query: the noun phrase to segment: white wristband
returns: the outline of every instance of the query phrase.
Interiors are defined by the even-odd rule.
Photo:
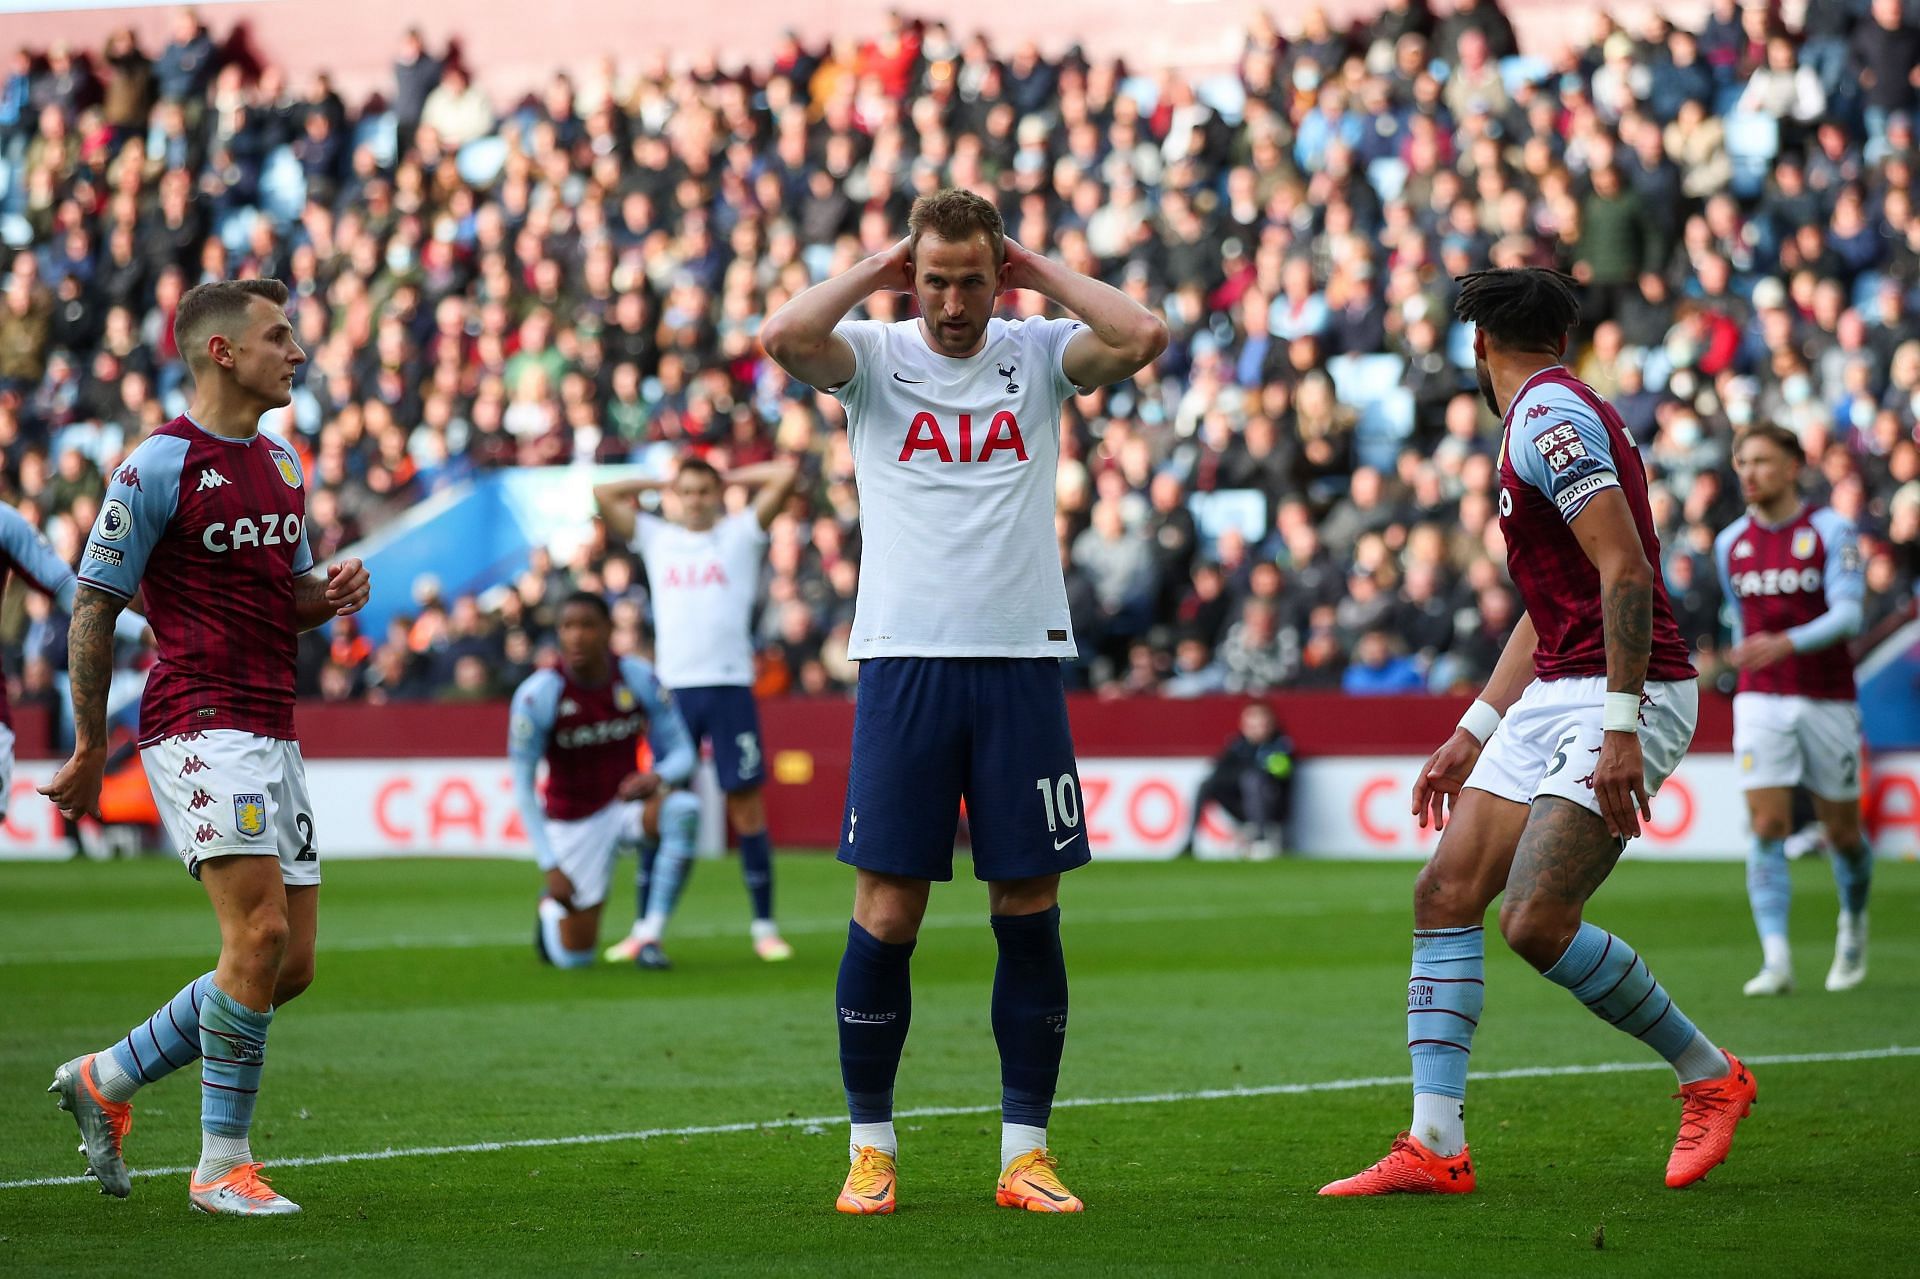
[[[1641,695],[1637,693],[1609,691],[1605,697],[1603,720],[1603,730],[1611,732],[1637,733],[1640,725]]]
[[[1459,721],[1458,727],[1466,730],[1483,745],[1501,723],[1501,713],[1485,701],[1476,699]]]

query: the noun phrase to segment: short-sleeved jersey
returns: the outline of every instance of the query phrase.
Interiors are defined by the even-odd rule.
[[[76,579],[72,568],[57,555],[43,536],[13,507],[0,503],[0,595],[4,595],[8,574],[17,573],[31,586],[50,597],[62,611],[71,611]],[[10,704],[5,692],[4,681],[0,681],[0,725],[12,726]]]
[[[228,729],[292,741],[295,737],[293,709],[298,628],[293,581],[314,567],[305,536],[304,475],[296,452],[263,431],[241,440],[216,436],[183,416],[158,429],[114,472],[81,562],[79,582],[128,599],[140,590],[159,654],[142,698],[141,731],[143,741],[194,730]]]
[[[661,680],[670,689],[717,686],[751,686],[754,677],[751,619],[767,537],[753,511],[742,511],[698,532],[649,514],[640,514],[632,544],[646,566],[654,616],[656,669]]]
[[[1650,514],[1644,466],[1619,416],[1597,393],[1559,365],[1530,377],[1507,409],[1500,455],[1500,524],[1507,548],[1509,573],[1540,638],[1534,659],[1537,677],[1547,680],[1608,674],[1599,575],[1569,526],[1596,494],[1617,487],[1625,496],[1647,561],[1656,568],[1652,606],[1652,643],[1646,679],[1658,682],[1694,679],[1696,675],[1657,569],[1662,557]]]
[[[1735,608],[1735,639],[1757,633],[1784,633],[1817,620],[1838,604],[1863,600],[1865,587],[1856,531],[1846,519],[1830,509],[1804,507],[1790,520],[1776,529],[1745,513],[1716,538],[1714,552],[1723,587]],[[1813,651],[1796,653],[1763,669],[1740,672],[1737,690],[1850,701],[1855,697],[1853,663],[1845,643],[1838,643]]]
[[[638,742],[644,734],[654,754],[653,770],[670,783],[682,783],[691,775],[696,755],[684,722],[650,665],[639,659],[625,656],[617,661],[612,677],[599,685],[584,684],[563,668],[538,670],[521,684],[512,699],[509,754],[516,763],[529,769],[543,758],[549,767],[543,807],[549,818],[570,821],[589,817],[615,800],[620,783],[636,771]]]
[[[849,657],[924,656],[1073,657],[1075,652],[1054,524],[1060,404],[1076,391],[1061,366],[1066,344],[1084,326],[1076,320],[989,320],[982,350],[962,360],[930,349],[917,322],[844,321],[834,330],[854,349],[854,376],[832,392],[844,403],[858,484],[863,552]]]

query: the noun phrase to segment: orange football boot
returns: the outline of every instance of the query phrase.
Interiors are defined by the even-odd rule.
[[[1353,1197],[1402,1193],[1413,1194],[1467,1194],[1476,1188],[1476,1176],[1466,1146],[1456,1156],[1444,1157],[1436,1154],[1408,1132],[1402,1132],[1395,1139],[1388,1155],[1366,1170],[1322,1187],[1318,1193],[1323,1196]]]
[[[895,1195],[897,1178],[894,1156],[869,1146],[861,1147],[854,1160],[835,1206],[842,1213],[865,1215],[894,1213],[896,1203]]]
[[[1685,1085],[1674,1096],[1683,1102],[1682,1121],[1666,1172],[1666,1185],[1671,1188],[1685,1187],[1703,1178],[1726,1159],[1740,1121],[1748,1116],[1757,1097],[1757,1082],[1736,1056],[1722,1050],[1731,1068],[1726,1076]]]
[[[1057,1175],[1058,1161],[1044,1149],[1035,1149],[1012,1160],[1002,1172],[996,1188],[996,1202],[999,1206],[1019,1208],[1036,1212],[1078,1213],[1085,1210],[1084,1203],[1067,1189]]]

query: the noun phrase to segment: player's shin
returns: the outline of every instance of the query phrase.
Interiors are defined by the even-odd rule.
[[[122,1102],[129,1100],[139,1088],[156,1081],[198,1059],[201,1055],[199,1009],[207,989],[212,986],[213,974],[209,972],[189,983],[112,1048],[95,1056],[93,1067],[96,1085],[107,1101]]]
[[[554,966],[567,969],[585,967],[593,963],[594,953],[592,948],[570,949],[566,946],[561,926],[568,914],[567,908],[560,902],[551,897],[542,897],[537,910],[542,948],[542,957]]]
[[[1728,1058],[1686,1017],[1633,948],[1613,934],[1583,921],[1566,951],[1543,975],[1572,992],[1594,1015],[1643,1042],[1672,1064],[1682,1085],[1720,1077],[1728,1072]]]
[[[1412,965],[1407,991],[1407,1028],[1414,1083],[1413,1136],[1438,1156],[1451,1157],[1465,1148],[1463,1109],[1471,1044],[1484,1003],[1484,930],[1481,926],[1415,930]]]
[[[1001,1059],[1003,1089],[1002,1169],[1015,1158],[1046,1146],[1046,1129],[1056,1088],[1068,1017],[1068,983],[1059,930],[1060,912],[1058,904],[1035,914],[990,917],[999,953],[992,995],[992,1024]]]
[[[1747,884],[1752,914],[1763,948],[1763,962],[1768,971],[1784,976],[1792,971],[1788,934],[1791,894],[1791,882],[1783,840],[1755,835],[1748,854]]]
[[[200,1036],[202,1056],[202,1112],[203,1150],[194,1180],[209,1183],[252,1161],[248,1137],[263,1067],[266,1038],[273,1016],[272,1010],[259,1011],[242,1006],[209,980],[200,1007]]]
[[[690,791],[675,791],[663,799],[659,819],[659,853],[652,866],[643,914],[633,934],[647,941],[658,942],[664,934],[667,922],[677,905],[692,863],[700,818],[699,801]]]
[[[1842,912],[1856,921],[1866,912],[1873,874],[1873,853],[1865,837],[1862,833],[1849,848],[1836,846],[1833,858],[1833,873],[1839,895]]]
[[[856,921],[850,921],[848,944],[838,974],[836,999],[841,1068],[851,1124],[850,1153],[856,1157],[863,1146],[892,1155],[898,1152],[892,1121],[894,1083],[910,1022],[911,1006],[910,960],[915,942],[887,943],[872,936]]]
[[[773,916],[772,846],[768,832],[762,831],[754,834],[744,834],[739,837],[739,851],[743,879],[750,896],[754,922],[771,924]]]

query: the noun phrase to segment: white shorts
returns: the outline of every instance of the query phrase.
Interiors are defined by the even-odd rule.
[[[15,767],[15,734],[9,726],[0,723],[0,819],[4,819],[10,805],[11,789]]]
[[[317,885],[321,879],[311,809],[298,743],[235,730],[214,729],[175,734],[144,747],[140,755],[169,843],[197,879],[201,863],[213,858],[238,855],[278,855],[286,885]]]
[[[1819,798],[1830,800],[1851,800],[1860,797],[1862,718],[1858,704],[1852,701],[1744,691],[1734,697],[1734,746],[1745,790],[1804,785]]]
[[[1508,712],[1482,752],[1465,785],[1522,804],[1549,795],[1567,799],[1599,814],[1591,780],[1602,743],[1606,678],[1596,676],[1532,682]],[[1641,710],[1640,737],[1647,793],[1652,796],[1679,765],[1692,738],[1697,720],[1698,688],[1693,680],[1647,684]]]
[[[587,818],[569,821],[546,818],[546,835],[554,858],[551,865],[542,865],[542,870],[558,870],[565,874],[573,887],[571,901],[577,911],[599,906],[606,898],[618,846],[623,842],[636,842],[641,838],[643,805],[616,800]]]

